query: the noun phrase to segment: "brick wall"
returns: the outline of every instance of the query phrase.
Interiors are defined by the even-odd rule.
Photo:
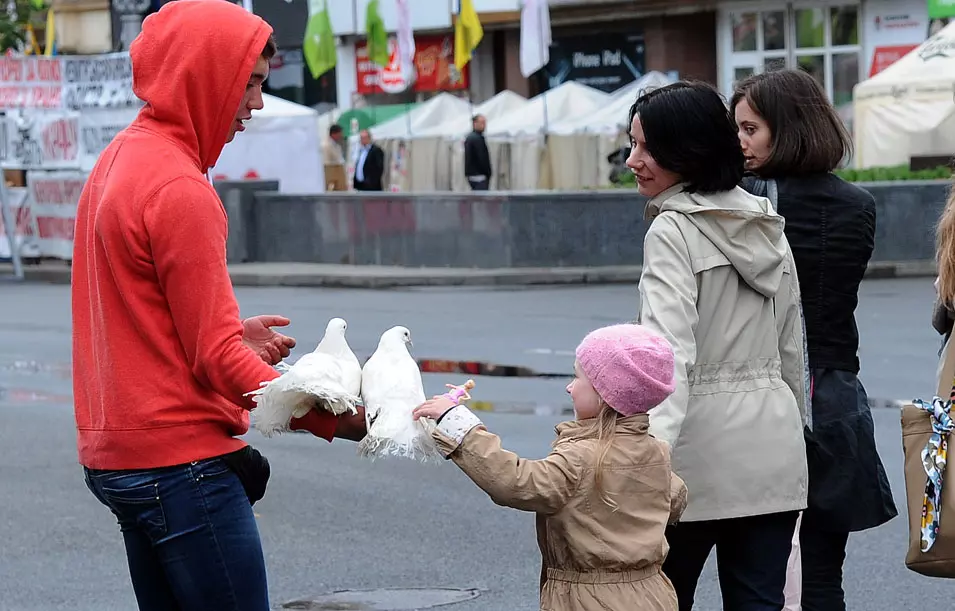
[[[646,69],[662,71],[677,70],[681,78],[698,79],[717,84],[717,63],[716,12],[702,12],[680,15],[651,17],[645,20],[644,32],[646,48]]]

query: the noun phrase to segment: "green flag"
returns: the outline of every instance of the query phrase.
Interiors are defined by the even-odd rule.
[[[317,78],[334,67],[337,61],[337,53],[335,43],[335,39],[328,8],[328,1],[312,0],[311,5],[312,10],[307,26],[303,43],[303,54],[313,78]]]
[[[928,0],[927,6],[928,8],[928,15],[930,19],[935,19],[951,17],[955,16],[955,0]]]
[[[368,57],[371,61],[380,66],[384,67],[388,65],[390,58],[390,54],[388,48],[388,37],[385,25],[379,13],[379,4],[378,0],[371,0],[367,6],[366,19],[366,30]]]

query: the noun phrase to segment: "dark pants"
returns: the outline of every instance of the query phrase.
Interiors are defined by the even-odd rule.
[[[815,528],[812,523],[807,524],[804,520],[800,530],[800,542],[802,562],[802,592],[801,605],[803,611],[846,611],[843,587],[843,564],[845,560],[849,533],[833,533]]]
[[[757,516],[721,520],[679,523],[667,529],[666,536],[670,546],[669,554],[663,566],[663,571],[672,582],[677,594],[680,611],[692,610],[698,581],[711,550],[716,547],[719,580],[724,609],[735,611],[782,611],[787,570],[798,511]]]
[[[489,179],[484,179],[476,180],[468,179],[469,185],[473,191],[485,191],[489,190]]]
[[[132,585],[141,611],[268,611],[269,605],[264,557],[252,508],[239,479],[220,457],[181,466],[150,470],[106,471],[86,470],[86,483],[93,494],[116,516],[123,534]]]

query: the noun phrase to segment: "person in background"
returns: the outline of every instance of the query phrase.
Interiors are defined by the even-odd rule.
[[[239,437],[249,431],[250,392],[279,374],[271,365],[287,355],[294,342],[269,328],[289,323],[280,317],[241,318],[226,263],[227,220],[222,203],[206,176],[224,147],[263,104],[262,90],[276,46],[267,22],[236,5],[218,0],[171,2],[147,18],[130,49],[135,94],[146,103],[135,118],[101,153],[81,193],[77,209],[72,272],[72,374],[78,454],[88,488],[119,522],[138,609],[152,611],[264,611],[270,608],[264,556],[252,504],[264,495],[270,472],[268,461]],[[291,425],[331,441],[335,436],[361,440],[365,427],[362,409],[356,415],[337,418],[314,410]]]
[[[361,130],[360,135],[360,144],[354,178],[354,188],[359,191],[383,191],[383,178],[385,167],[385,160],[384,151],[372,142],[371,136],[368,130]]]
[[[798,280],[781,218],[766,199],[749,194],[738,186],[743,174],[743,155],[733,122],[719,93],[708,84],[679,82],[640,96],[630,110],[632,152],[627,162],[637,179],[639,193],[648,198],[646,213],[651,222],[645,237],[643,271],[638,285],[641,301],[637,322],[669,339],[675,352],[676,391],[650,412],[650,434],[671,445],[674,470],[688,485],[688,505],[679,523],[666,529],[670,552],[662,569],[676,588],[680,611],[692,610],[698,579],[715,546],[723,606],[727,611],[780,611],[784,606],[788,564],[799,511],[805,508],[808,479],[803,431],[807,394]]]
[[[344,135],[343,128],[337,124],[333,124],[329,129],[328,137],[323,143],[322,148],[324,163],[324,174],[327,191],[344,191],[348,190],[346,167],[343,147]]]
[[[785,221],[785,232],[791,245],[800,282],[811,376],[811,407],[806,434],[809,479],[808,504],[798,534],[802,557],[802,610],[807,611],[842,611],[847,609],[842,584],[848,534],[880,526],[898,514],[875,440],[873,421],[866,392],[859,378],[859,333],[854,315],[859,299],[859,288],[874,248],[876,221],[875,201],[872,195],[832,174],[851,150],[851,137],[815,78],[799,70],[781,70],[749,77],[738,84],[729,104],[735,118],[747,170],[753,174],[743,180],[743,187],[758,195],[768,195]]]
[[[479,114],[472,117],[472,132],[466,137],[464,145],[464,155],[465,175],[472,190],[477,191],[488,191],[492,175],[492,169],[488,147],[484,135],[486,127],[486,118]]]

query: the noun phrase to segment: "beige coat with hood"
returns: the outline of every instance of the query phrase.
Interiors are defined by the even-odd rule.
[[[595,472],[599,443],[589,421],[572,421],[559,424],[552,452],[542,460],[527,460],[501,448],[500,438],[484,429],[479,419],[464,406],[457,406],[446,414],[432,434],[444,454],[449,457],[499,505],[537,513],[538,541],[542,555],[541,610],[546,611],[604,611],[608,610],[677,611],[677,598],[672,586],[660,570],[669,548],[664,535],[667,524],[677,521],[686,504],[687,488],[671,471],[668,447],[648,435],[649,419],[645,413],[618,419],[616,434],[604,462],[602,486],[618,505],[616,510],[604,502],[595,486]]]
[[[646,215],[653,220],[645,239],[639,322],[671,340],[676,358],[676,392],[650,412],[650,434],[672,445],[673,467],[686,483],[690,499],[682,521],[724,519],[804,509],[807,504],[808,473],[803,433],[807,389],[799,288],[795,265],[783,230],[784,222],[765,198],[753,196],[740,189],[707,195],[685,193],[680,184],[649,200]]]

